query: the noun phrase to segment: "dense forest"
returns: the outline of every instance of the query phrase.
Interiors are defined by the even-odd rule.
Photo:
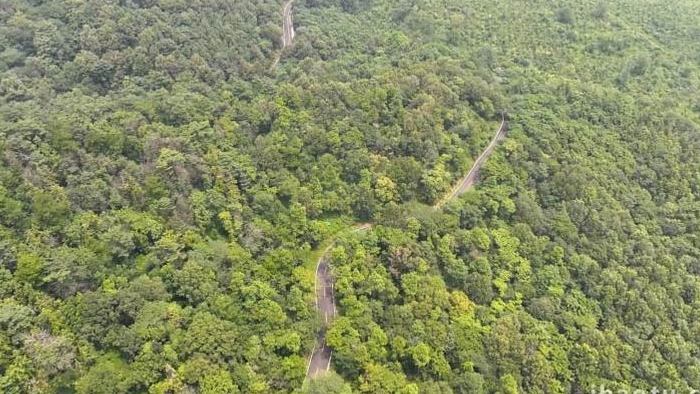
[[[594,390],[700,389],[700,8],[695,0],[472,1],[458,0],[298,0],[294,2],[295,45],[282,49],[282,0],[3,0],[0,4],[0,393],[292,393],[588,393]],[[339,314],[326,335],[333,352],[332,373],[306,381],[307,361],[321,323],[314,307],[314,266],[319,249],[338,236],[330,255]],[[499,126],[502,110],[509,114],[509,134],[483,168],[478,186],[438,211],[431,207],[472,164]],[[343,231],[356,222],[373,222],[371,231]]]

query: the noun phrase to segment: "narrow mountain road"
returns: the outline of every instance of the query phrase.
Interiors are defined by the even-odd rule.
[[[288,0],[283,4],[282,15],[282,34],[281,38],[282,42],[282,49],[278,52],[272,65],[273,70],[276,67],[280,60],[283,52],[286,48],[292,45],[295,34],[292,15],[292,7],[295,0]]]
[[[327,347],[325,337],[326,331],[336,314],[336,308],[335,304],[333,282],[327,261],[327,253],[336,244],[334,243],[327,248],[319,259],[316,271],[316,283],[315,287],[316,293],[316,307],[319,313],[322,317],[322,327],[315,346],[307,368],[307,377],[311,378],[316,376],[329,370],[332,355],[332,351]]]
[[[333,241],[323,252],[317,263],[315,279],[316,308],[322,318],[322,327],[308,363],[306,378],[313,378],[328,371],[332,357],[332,351],[326,344],[325,337],[327,328],[334,319],[337,313],[337,308],[335,302],[333,278],[328,263],[328,254],[336,244]],[[355,226],[352,231],[357,232],[368,230],[373,226],[369,223],[363,223]]]
[[[332,359],[332,350],[326,345],[326,331],[338,313],[335,301],[333,280],[328,261],[328,254],[336,244],[334,240],[324,251],[317,262],[315,277],[316,308],[322,319],[322,327],[319,333],[307,366],[306,379],[312,379],[329,371]],[[477,159],[466,175],[439,202],[434,205],[434,209],[439,209],[446,203],[453,200],[470,189],[475,184],[479,172],[500,141],[505,138],[507,130],[506,114],[502,114],[502,121],[496,133],[489,144]],[[362,223],[355,226],[352,232],[365,231],[372,227],[372,223]]]
[[[284,4],[283,11],[283,29],[282,40],[283,48],[286,48],[292,44],[295,34],[293,23],[292,14],[292,7],[294,0],[289,0]]]
[[[470,189],[475,183],[478,178],[479,172],[489,157],[493,152],[498,143],[505,138],[507,130],[507,123],[505,118],[505,114],[502,114],[502,121],[496,133],[489,144],[477,159],[466,175],[441,199],[434,205],[434,209],[439,209],[447,203],[453,200]]]

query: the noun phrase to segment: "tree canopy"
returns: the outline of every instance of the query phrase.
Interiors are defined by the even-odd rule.
[[[700,10],[694,1],[627,0],[567,2],[553,1],[295,0],[296,40],[291,48],[282,49],[281,1],[169,0],[78,1],[4,0],[0,6],[0,392],[14,393],[581,393],[602,385],[612,390],[700,387],[700,29]],[[306,364],[321,323],[314,308],[313,262],[334,234],[342,234],[330,253],[339,317],[327,331],[334,373],[305,383]],[[508,114],[509,134],[483,168],[477,187],[439,210],[430,208],[473,163],[498,128],[502,111]],[[354,221],[373,221],[373,229],[364,233],[341,232]]]

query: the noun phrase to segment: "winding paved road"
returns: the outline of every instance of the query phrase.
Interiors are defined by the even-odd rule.
[[[291,45],[295,36],[292,15],[292,7],[294,0],[289,0],[284,4],[283,11],[283,30],[282,39],[283,49]]]
[[[272,69],[276,67],[280,60],[283,52],[286,48],[292,45],[295,34],[292,15],[292,8],[294,0],[287,0],[284,4],[282,11],[282,47],[276,56],[272,66]]]
[[[327,330],[337,314],[337,310],[335,302],[333,280],[328,263],[328,254],[336,244],[335,240],[324,250],[317,262],[315,278],[316,308],[322,318],[322,327],[320,331],[310,359],[307,368],[306,378],[313,378],[328,371],[329,370],[332,357],[332,350],[326,345],[325,336]],[[352,231],[356,232],[368,230],[373,226],[369,223],[362,223],[355,226]]]
[[[337,310],[335,302],[333,279],[328,263],[328,254],[336,244],[334,240],[323,252],[317,263],[315,279],[316,308],[322,318],[322,327],[319,333],[307,366],[306,379],[312,379],[329,371],[332,358],[332,350],[327,346],[325,338],[327,330],[337,314]],[[434,209],[439,209],[446,203],[456,198],[460,195],[471,189],[477,180],[479,171],[493,152],[499,141],[505,138],[507,130],[506,114],[502,114],[502,121],[496,133],[489,144],[477,159],[466,175],[439,202],[434,205]],[[368,230],[372,227],[372,223],[363,223],[355,226],[353,230],[355,232]]]
[[[479,172],[500,141],[505,138],[507,130],[507,124],[505,114],[502,114],[502,121],[496,133],[489,144],[477,159],[467,174],[441,199],[434,205],[434,209],[439,209],[444,205],[469,190],[476,182],[478,178]]]

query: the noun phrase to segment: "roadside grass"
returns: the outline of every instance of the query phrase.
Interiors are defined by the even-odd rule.
[[[311,303],[315,302],[315,272],[318,259],[321,258],[326,248],[333,244],[339,235],[351,229],[354,223],[350,217],[340,216],[342,217],[335,217],[322,219],[315,222],[315,226],[319,229],[320,234],[322,235],[323,241],[313,248],[308,247],[302,250],[299,250],[297,256],[302,262],[295,270],[295,274],[304,288],[307,302]]]
[[[325,219],[317,222],[317,225],[324,240],[315,247],[315,248],[307,250],[302,256],[305,260],[304,265],[305,268],[315,274],[316,265],[317,261],[323,254],[326,248],[332,244],[337,238],[340,235],[346,231],[351,229],[355,222],[350,217],[337,217],[335,218]]]

